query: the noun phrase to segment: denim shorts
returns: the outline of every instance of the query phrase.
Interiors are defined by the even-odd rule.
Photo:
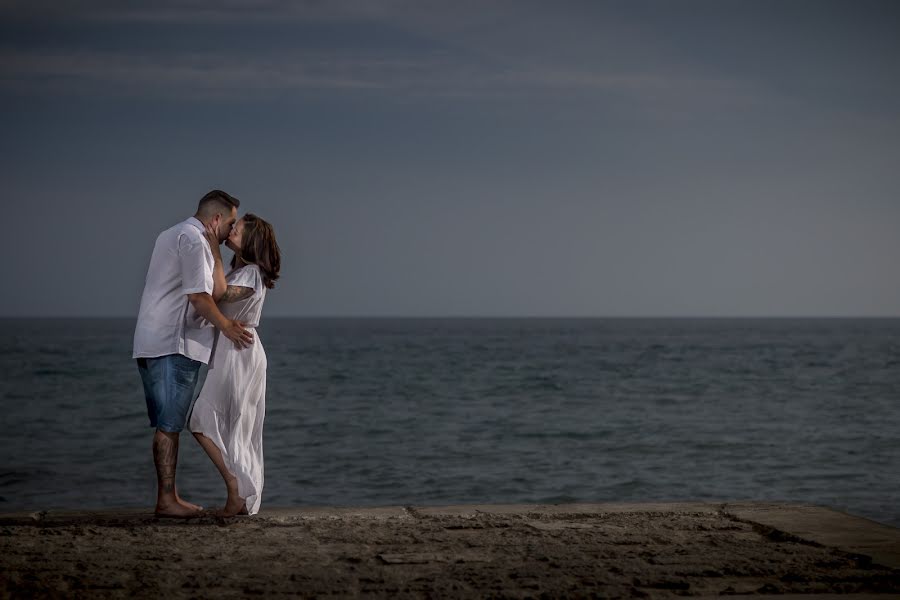
[[[202,363],[179,354],[172,354],[159,357],[137,359],[138,368],[142,379],[150,425],[164,432],[175,433],[182,431],[186,424],[190,408],[194,399]]]

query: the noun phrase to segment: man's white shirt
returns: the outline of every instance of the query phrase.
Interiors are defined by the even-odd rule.
[[[188,299],[188,294],[205,292],[212,295],[214,259],[209,244],[204,235],[204,226],[198,219],[192,217],[160,233],[156,241],[146,277],[134,338],[133,358],[150,358],[173,354],[180,354],[203,363],[209,363],[215,337],[215,327],[196,312]]]

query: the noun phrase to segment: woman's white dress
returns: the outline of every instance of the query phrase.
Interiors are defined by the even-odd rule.
[[[212,440],[221,452],[226,466],[237,478],[239,495],[245,499],[249,514],[256,514],[259,510],[264,479],[262,435],[265,412],[265,400],[267,359],[260,339],[254,330],[254,341],[248,348],[237,349],[232,341],[218,333],[207,377],[194,406],[189,425],[190,431],[201,433]],[[220,304],[219,308],[226,317],[244,322],[248,328],[258,327],[266,292],[259,269],[256,265],[247,265],[230,272],[226,277],[227,285],[248,287],[254,290],[252,295],[240,301]]]

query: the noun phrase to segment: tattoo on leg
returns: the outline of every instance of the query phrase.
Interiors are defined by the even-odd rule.
[[[154,461],[157,473],[159,489],[165,493],[171,493],[174,489],[175,476],[177,463],[178,441],[176,436],[173,440],[170,436],[157,437],[154,438],[153,449]]]
[[[174,488],[175,468],[169,465],[158,467],[158,482],[163,492],[168,493],[172,492]]]

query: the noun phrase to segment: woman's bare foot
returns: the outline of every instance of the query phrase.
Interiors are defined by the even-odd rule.
[[[246,510],[246,507],[244,499],[238,496],[229,494],[225,507],[216,512],[217,516],[224,517],[232,517],[242,513],[242,510]]]
[[[248,510],[245,501],[238,514],[241,515],[249,515],[249,511]]]
[[[172,503],[161,504],[157,503],[155,510],[155,516],[159,517],[178,518],[190,518],[200,516],[200,509],[192,509],[178,502],[170,502]]]

